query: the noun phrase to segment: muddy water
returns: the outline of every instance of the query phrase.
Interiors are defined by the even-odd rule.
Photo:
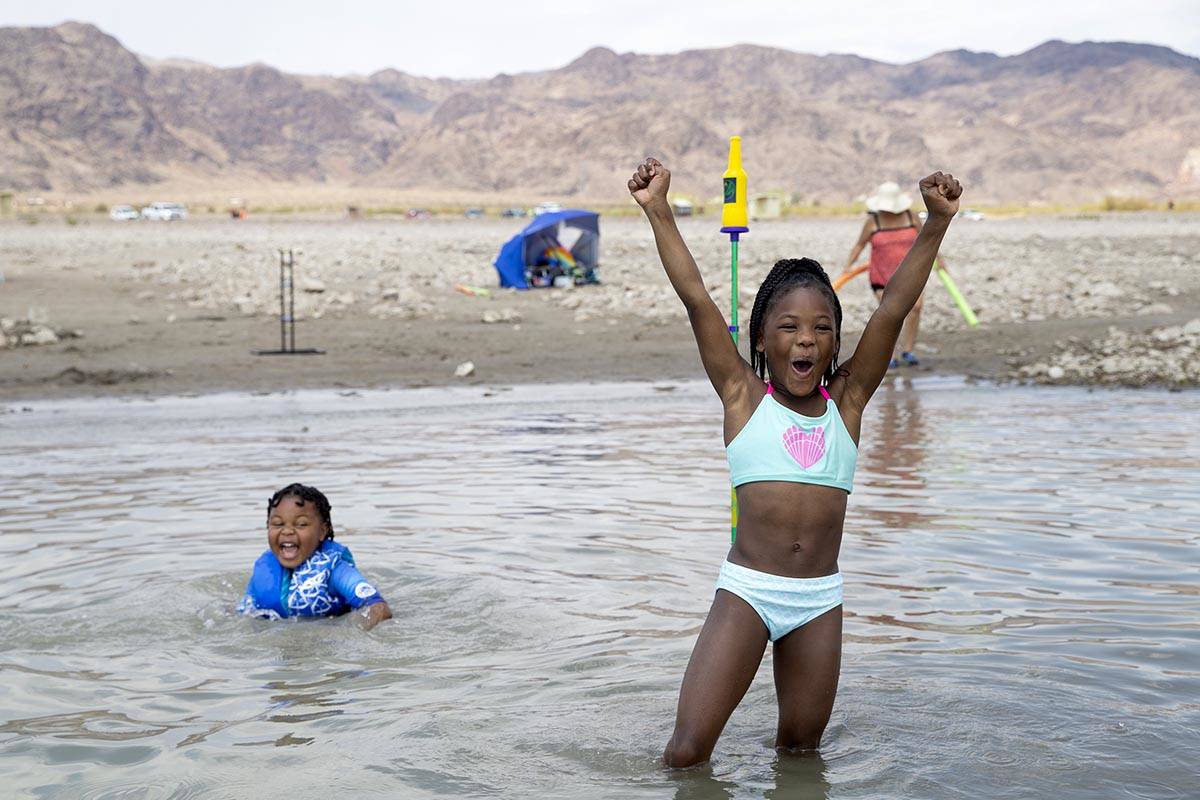
[[[779,758],[771,748],[775,714],[769,661],[728,726],[709,769],[669,775],[656,762],[671,725],[678,685],[727,545],[727,486],[716,403],[705,386],[598,385],[215,397],[150,401],[58,401],[7,407],[0,416],[0,766],[7,796],[113,798],[288,796],[688,797],[1162,798],[1195,796],[1200,771],[1200,394],[1005,388],[902,381],[882,388],[868,414],[841,564],[846,580],[845,656],[839,696],[820,756]],[[264,546],[264,500],[293,478],[316,484],[330,496],[337,535],[388,598],[399,620],[363,634],[349,619],[269,624],[232,615],[254,559]]]

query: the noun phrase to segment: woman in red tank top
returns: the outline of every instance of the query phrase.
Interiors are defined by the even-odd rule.
[[[888,182],[881,185],[867,201],[868,217],[850,254],[843,274],[850,272],[865,247],[870,244],[869,279],[877,300],[881,299],[886,285],[915,241],[920,229],[920,223],[911,211],[912,199],[908,193],[902,192],[897,184]],[[897,342],[899,357],[894,353],[890,366],[898,366],[901,361],[910,367],[918,364],[915,349],[923,300],[922,294],[906,318],[901,335]]]

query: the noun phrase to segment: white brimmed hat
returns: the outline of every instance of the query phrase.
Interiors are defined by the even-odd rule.
[[[899,186],[894,182],[889,181],[881,184],[872,196],[867,198],[866,203],[868,211],[883,211],[898,214],[910,209],[913,201],[911,195],[906,192],[902,192]]]

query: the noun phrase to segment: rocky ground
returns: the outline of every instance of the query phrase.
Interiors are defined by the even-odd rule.
[[[0,398],[102,393],[195,393],[231,389],[266,391],[303,386],[420,385],[460,380],[494,382],[692,378],[702,375],[683,312],[661,270],[648,227],[637,216],[602,219],[602,286],[518,293],[497,289],[492,260],[503,241],[522,226],[513,220],[355,220],[287,218],[238,221],[214,217],[174,223],[79,221],[0,222]],[[949,268],[980,319],[980,328],[969,330],[936,279],[927,291],[919,371],[953,372],[996,380],[1186,386],[1199,383],[1200,218],[1193,215],[1113,214],[1088,217],[957,221],[943,249]],[[759,222],[743,240],[739,293],[744,327],[759,282],[776,258],[810,254],[837,274],[860,224],[853,219]],[[255,357],[250,350],[278,347],[278,248],[295,251],[297,344],[328,351],[310,359]],[[720,308],[729,306],[728,247],[711,218],[681,224]],[[875,304],[863,276],[842,289],[848,350]]]
[[[1022,367],[1019,374],[1044,383],[1091,383],[1142,386],[1152,384],[1165,384],[1173,386],[1194,386],[1200,384],[1200,317],[1185,324],[1131,332],[1112,326],[1103,339],[1096,341],[1082,341],[1073,336],[1062,342],[1059,352],[1050,360]]]

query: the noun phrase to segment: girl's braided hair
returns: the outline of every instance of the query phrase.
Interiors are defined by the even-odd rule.
[[[840,350],[842,311],[840,303],[827,274],[818,262],[809,258],[796,259],[783,259],[778,261],[759,287],[752,310],[750,328],[751,350],[751,364],[757,375],[765,381],[768,377],[767,372],[766,353],[758,351],[757,346],[762,336],[766,317],[775,301],[795,288],[811,288],[821,293],[828,301],[834,312],[836,342]],[[826,385],[832,380],[838,369],[838,351],[835,350],[834,356],[823,376]]]
[[[325,495],[319,490],[313,487],[298,483],[293,483],[275,492],[269,500],[267,510],[269,515],[274,508],[278,506],[282,499],[289,496],[298,498],[301,506],[305,502],[310,502],[314,504],[328,526],[328,533],[325,538],[330,539],[334,538],[331,515],[331,506]]]

